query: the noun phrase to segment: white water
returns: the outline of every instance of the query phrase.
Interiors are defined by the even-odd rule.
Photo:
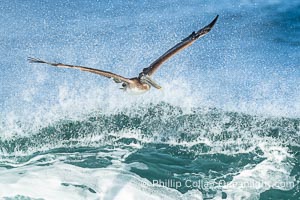
[[[283,117],[300,117],[299,56],[297,14],[291,16],[299,4],[295,1],[268,0],[264,2],[254,1],[202,1],[183,2],[179,1],[145,2],[138,4],[115,1],[111,2],[73,3],[67,4],[61,1],[37,2],[25,1],[21,3],[3,0],[0,7],[1,24],[0,33],[1,44],[0,75],[0,141],[18,138],[30,138],[41,129],[62,120],[76,120],[83,121],[94,112],[113,114],[121,111],[130,112],[139,105],[157,104],[162,101],[181,108],[189,114],[193,108],[200,108],[205,112],[213,107],[227,111],[244,112],[253,115]],[[116,162],[110,169],[90,169],[77,167],[63,163],[68,155],[58,156],[50,154],[35,157],[25,162],[15,161],[16,157],[28,156],[34,153],[64,146],[63,141],[54,144],[36,145],[23,152],[16,148],[12,155],[0,147],[2,161],[15,169],[0,168],[0,197],[12,197],[16,195],[22,195],[26,197],[52,199],[122,199],[202,199],[202,194],[194,189],[183,195],[174,189],[146,186],[148,181],[128,171],[129,167]],[[200,135],[195,142],[181,142],[182,146],[190,147],[201,142],[211,147],[209,154],[219,153],[229,155],[252,152],[257,148],[261,149],[265,160],[254,166],[247,166],[239,171],[228,185],[219,187],[227,193],[228,199],[258,199],[261,193],[271,188],[290,191],[296,178],[290,175],[294,163],[289,161],[293,156],[282,142],[292,142],[257,136],[253,136],[246,132],[241,132],[242,137],[223,141],[215,141],[197,129],[192,133]],[[166,50],[199,27],[206,24],[215,14],[220,14],[220,19],[210,34],[168,62],[154,77],[163,87],[163,92],[153,89],[141,96],[130,96],[118,89],[118,85],[98,76],[77,71],[62,70],[29,64],[25,59],[29,56],[36,56],[51,61],[64,62],[109,70],[127,76],[134,76]],[[160,133],[153,133],[153,137],[147,138],[138,131],[125,129],[121,132],[109,133],[117,138],[135,138],[144,143],[159,142]],[[103,139],[102,134],[77,139],[81,145],[100,146],[97,142]],[[212,136],[219,137],[223,128],[217,124],[209,130]],[[177,138],[170,136],[166,143],[170,145],[178,144]],[[124,152],[116,150],[114,159],[120,160]],[[142,148],[142,144],[131,144],[134,149]],[[222,194],[218,193],[216,199],[221,198]],[[98,194],[91,192],[88,188],[95,190]],[[51,165],[36,166],[42,163]],[[125,152],[126,156],[133,152]],[[174,69],[170,74],[168,69]]]
[[[88,199],[111,200],[109,199],[121,200],[125,199],[127,200],[144,199],[149,200],[172,199],[203,199],[200,191],[192,190],[183,195],[176,190],[158,186],[134,174],[124,170],[122,170],[122,166],[117,166],[117,168],[93,169],[82,168],[57,162],[49,166],[25,166],[7,170],[0,170],[1,179],[0,180],[0,197],[13,197],[18,196],[31,197],[35,199],[43,198],[44,199]]]
[[[249,169],[246,168],[239,173],[238,175],[234,176],[232,181],[221,188],[227,195],[227,199],[233,200],[238,199],[259,199],[261,193],[272,188],[287,191],[292,189],[296,186],[296,181],[294,176],[290,176],[293,166],[289,161],[292,155],[288,153],[288,148],[281,147],[276,145],[270,145],[267,140],[266,142],[257,145],[264,151],[264,156],[266,156],[266,160]],[[220,199],[220,197],[216,197],[216,199]]]

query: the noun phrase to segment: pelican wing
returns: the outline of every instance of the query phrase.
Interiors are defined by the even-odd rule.
[[[129,83],[131,82],[131,80],[127,78],[125,78],[121,76],[110,72],[97,69],[80,66],[66,64],[60,63],[53,63],[49,62],[34,58],[30,58],[29,56],[28,61],[31,63],[36,63],[47,64],[52,66],[64,68],[68,68],[79,69],[79,70],[88,72],[97,74],[108,78],[112,78],[116,83],[124,82]]]
[[[143,69],[143,70],[142,74],[151,76],[161,65],[171,57],[182,50],[186,48],[192,44],[199,38],[204,36],[205,35],[212,29],[216,22],[218,18],[218,15],[217,15],[212,22],[203,28],[196,32],[194,32],[166,52],[156,60],[148,67]]]

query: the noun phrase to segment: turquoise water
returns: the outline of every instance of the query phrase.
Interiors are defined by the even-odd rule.
[[[191,1],[187,2],[177,1],[90,1],[81,2],[73,1],[5,1],[0,2],[0,58],[0,199],[11,199],[161,199],[300,199],[300,92],[299,60],[300,50],[300,5],[298,1]],[[112,81],[88,73],[29,64],[26,60],[28,56],[108,70],[130,77],[135,75],[166,50],[186,36],[211,21],[218,13],[220,17],[213,31],[170,60],[153,77],[163,88],[162,92],[154,89],[142,96],[132,96],[122,92]]]
[[[61,120],[22,137],[15,136],[10,139],[1,141],[1,187],[0,192],[6,197],[31,198],[38,197],[48,199],[56,197],[64,198],[93,199],[154,198],[173,199],[205,199],[209,198],[234,199],[299,199],[299,137],[300,119],[284,118],[267,118],[232,112],[227,112],[215,109],[202,110],[195,108],[185,112],[179,107],[164,103],[141,106],[133,107],[129,110],[120,111],[113,114],[104,114],[100,112],[94,112],[79,120]],[[34,188],[38,187],[38,192]]]

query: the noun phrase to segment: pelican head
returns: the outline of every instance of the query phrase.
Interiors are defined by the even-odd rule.
[[[151,86],[152,86],[157,89],[160,89],[163,88],[159,85],[152,79],[151,78],[149,75],[143,75],[140,77],[140,81],[143,83],[145,83]]]

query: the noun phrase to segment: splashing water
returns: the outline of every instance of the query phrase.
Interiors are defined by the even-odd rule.
[[[3,44],[0,48],[1,83],[0,98],[0,198],[8,199],[205,199],[299,199],[300,103],[299,72],[299,1],[230,1],[221,3],[217,1],[187,2],[176,1],[142,2],[101,1],[73,2],[50,1],[18,3],[4,0],[0,5],[1,21],[0,37]],[[220,19],[211,33],[166,63],[154,77],[163,87],[163,91],[152,90],[141,96],[131,96],[119,91],[118,86],[101,77],[72,70],[64,70],[43,66],[31,65],[25,61],[28,55],[55,61],[109,70],[129,77],[136,74],[178,41],[203,25],[216,14],[220,14]]]

